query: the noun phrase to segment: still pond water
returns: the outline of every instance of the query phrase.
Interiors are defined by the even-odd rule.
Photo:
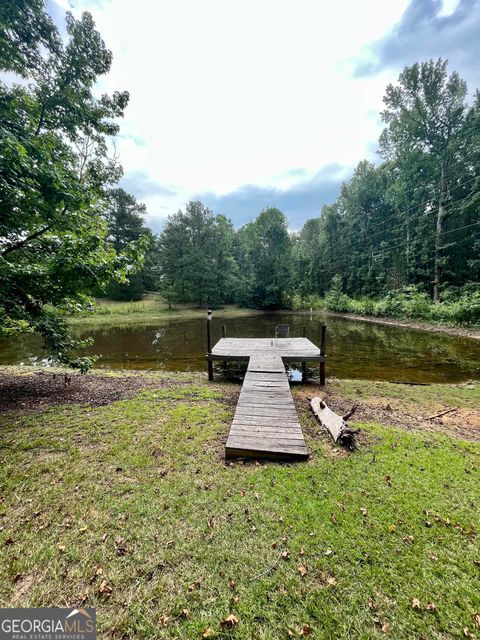
[[[380,380],[397,380],[417,382],[459,382],[471,379],[480,379],[480,341],[472,339],[384,325],[355,321],[337,317],[303,314],[280,314],[276,313],[223,319],[219,311],[213,318],[213,330],[214,344],[221,336],[222,324],[226,325],[228,337],[269,337],[274,335],[275,324],[289,324],[292,337],[302,336],[302,326],[306,325],[308,338],[318,345],[321,324],[327,324],[327,376]],[[95,367],[110,369],[131,369],[180,371],[197,370],[206,371],[206,320],[197,318],[188,320],[162,320],[153,324],[138,324],[125,326],[75,327],[76,337],[93,337],[95,342],[89,353],[101,356]],[[40,338],[31,335],[0,341],[0,364],[44,364]]]

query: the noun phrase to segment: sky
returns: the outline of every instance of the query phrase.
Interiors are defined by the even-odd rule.
[[[47,10],[63,29],[65,11],[89,11],[114,58],[110,74],[99,81],[99,91],[129,90],[131,98],[115,145],[125,172],[120,185],[147,205],[146,225],[159,232],[166,218],[195,198],[240,226],[255,217],[267,206],[279,207],[287,216],[290,230],[298,230],[307,219],[318,216],[323,205],[334,201],[344,180],[348,179],[357,163],[365,158],[378,163],[377,140],[383,126],[379,115],[387,83],[396,81],[404,65],[441,56],[468,82],[471,93],[480,85],[480,0],[117,0],[47,0]]]

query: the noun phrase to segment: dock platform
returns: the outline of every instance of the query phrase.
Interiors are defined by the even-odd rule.
[[[305,460],[309,455],[295,408],[284,363],[289,362],[325,361],[325,356],[320,354],[319,348],[306,338],[275,339],[263,338],[222,338],[207,355],[208,360],[227,360],[248,361],[248,365],[233,421],[225,447],[226,458],[243,457],[251,457],[290,460]]]

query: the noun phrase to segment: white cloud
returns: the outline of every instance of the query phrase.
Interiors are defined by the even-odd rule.
[[[162,187],[175,188],[176,195],[142,194],[152,218],[161,218],[184,204],[192,194],[210,192],[222,196],[247,184],[270,188],[286,188],[314,176],[323,166],[335,164],[351,167],[364,157],[372,157],[372,144],[376,141],[381,125],[377,116],[385,86],[392,78],[380,73],[374,77],[353,78],[353,60],[368,44],[381,38],[402,16],[408,0],[339,0],[329,3],[312,0],[176,0],[75,0],[73,14],[89,9],[114,58],[111,74],[100,83],[103,90],[130,90],[131,98],[116,146],[127,176],[142,174]],[[67,0],[55,0],[63,6]]]

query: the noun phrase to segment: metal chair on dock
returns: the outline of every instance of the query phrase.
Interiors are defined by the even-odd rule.
[[[288,344],[290,344],[290,332],[289,325],[285,324],[280,324],[275,326],[275,344],[278,344],[278,339],[286,339]]]

